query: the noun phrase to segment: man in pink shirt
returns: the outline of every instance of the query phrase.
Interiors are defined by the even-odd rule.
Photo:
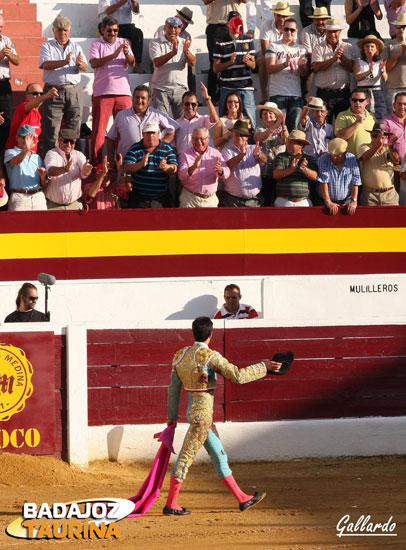
[[[202,96],[206,103],[209,115],[199,115],[197,112],[198,103],[196,94],[192,91],[188,91],[183,94],[182,101],[182,106],[184,113],[183,117],[176,120],[179,126],[179,128],[175,135],[175,139],[173,145],[175,144],[178,156],[189,147],[193,130],[199,126],[209,128],[213,127],[218,121],[218,115],[209,95],[206,87],[202,81],[200,85]]]
[[[216,193],[218,185],[218,178],[221,177],[225,179],[229,177],[230,171],[221,154],[218,150],[213,148],[208,145],[209,139],[209,133],[207,128],[203,126],[198,126],[193,130],[192,137],[192,145],[184,152],[180,155],[178,175],[183,187],[179,200],[180,207],[218,207],[218,199]]]
[[[395,97],[393,105],[394,109],[394,112],[382,121],[385,125],[388,131],[397,137],[397,139],[394,144],[394,147],[399,154],[402,160],[406,152],[406,92],[399,92]]]
[[[115,117],[118,112],[131,107],[132,102],[128,71],[128,65],[134,67],[134,56],[127,40],[118,37],[119,25],[117,19],[112,16],[106,16],[101,22],[101,30],[103,37],[92,42],[89,53],[90,64],[94,70],[94,79],[92,103],[93,128],[92,139],[92,159],[95,166],[101,161],[102,151],[107,125],[111,114]]]

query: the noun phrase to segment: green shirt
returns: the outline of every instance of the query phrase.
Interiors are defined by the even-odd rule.
[[[348,143],[347,152],[354,154],[358,159],[358,149],[363,144],[371,142],[371,134],[366,130],[372,130],[373,126],[376,121],[375,117],[366,109],[366,117],[361,125],[360,124],[351,137],[347,141]],[[335,123],[335,135],[341,129],[346,128],[351,125],[356,121],[356,115],[349,109],[338,114]]]
[[[289,197],[291,199],[298,199],[308,197],[310,192],[310,182],[300,168],[296,168],[294,172],[288,176],[282,179],[276,180],[276,194],[279,196]],[[285,152],[277,155],[274,160],[274,169],[284,170],[290,167],[293,157],[290,153]],[[305,153],[302,153],[298,166],[300,165],[303,158],[305,158],[308,162],[307,166],[308,168],[317,172],[317,163],[315,158]]]

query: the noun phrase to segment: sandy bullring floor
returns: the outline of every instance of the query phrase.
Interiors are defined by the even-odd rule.
[[[136,494],[149,469],[149,464],[96,462],[91,464],[87,472],[73,470],[65,462],[49,457],[35,457],[3,453],[0,457],[0,549],[56,550],[109,549],[161,550],[166,548],[191,550],[216,549],[303,550],[390,550],[406,550],[406,524],[405,457],[289,461],[269,463],[235,464],[232,472],[244,489],[254,491],[253,486],[268,493],[267,498],[255,508],[243,513],[239,512],[234,499],[217,480],[211,466],[193,466],[182,492],[180,503],[194,511],[191,516],[180,518],[161,516],[168,483],[168,475],[162,493],[146,516],[119,522],[120,539],[96,540],[27,541],[8,537],[5,533],[6,526],[20,515],[23,502],[66,502],[85,498],[110,497],[129,497]],[[370,515],[373,522],[386,522],[391,515],[396,525],[396,537],[337,537],[336,524],[347,513],[354,522],[362,515]]]

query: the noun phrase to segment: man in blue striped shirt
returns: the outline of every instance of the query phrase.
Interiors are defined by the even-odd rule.
[[[249,117],[253,128],[256,126],[256,118],[254,88],[251,75],[254,68],[255,70],[255,49],[253,40],[250,36],[243,34],[243,24],[240,17],[232,17],[228,23],[228,37],[216,43],[213,55],[213,69],[214,73],[220,73],[219,82],[220,91],[219,112],[223,112],[223,105],[226,95],[231,92],[236,92],[241,98],[244,115]]]
[[[356,157],[352,154],[347,152],[347,142],[340,138],[335,138],[329,142],[328,147],[329,152],[320,156],[318,160],[318,179],[323,199],[331,215],[336,215],[343,205],[347,214],[354,214],[357,206],[358,189],[361,184],[361,179],[359,165]]]
[[[124,158],[122,172],[131,177],[132,190],[129,199],[129,208],[165,208],[171,206],[171,196],[169,190],[169,176],[177,172],[178,161],[174,150],[172,146],[160,140],[159,133],[159,125],[155,122],[149,122],[144,125],[142,132],[143,139],[131,146]]]

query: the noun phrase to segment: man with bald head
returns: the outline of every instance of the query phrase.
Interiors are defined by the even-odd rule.
[[[11,76],[10,67],[10,63],[14,65],[19,65],[19,56],[18,56],[13,43],[9,37],[3,35],[4,18],[0,14],[0,112],[4,118],[4,122],[0,127],[0,152],[4,149],[9,134],[13,108],[12,105],[12,92],[10,82]]]
[[[28,124],[35,129],[35,141],[32,150],[37,153],[38,139],[41,132],[41,115],[39,108],[45,100],[57,96],[59,91],[54,87],[50,88],[45,94],[41,85],[37,83],[29,83],[26,88],[26,99],[16,107],[11,123],[11,126],[8,139],[6,145],[6,149],[10,149],[17,146],[17,140],[16,136],[18,128],[24,124]]]

